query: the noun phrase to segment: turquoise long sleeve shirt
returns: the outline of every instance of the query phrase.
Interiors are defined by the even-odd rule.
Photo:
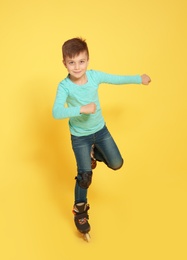
[[[86,136],[94,133],[102,129],[105,124],[104,118],[103,117],[99,100],[98,91],[99,85],[102,83],[113,84],[117,85],[122,84],[141,84],[142,80],[140,75],[130,76],[114,75],[94,70],[88,70],[86,73],[87,78],[87,82],[83,85],[78,85],[72,82],[68,76],[63,80],[59,84],[57,90],[56,98],[54,104],[52,113],[55,119],[60,119],[69,118],[69,126],[71,134],[77,136]],[[80,111],[81,106],[89,104],[89,103],[94,102],[96,105],[96,112],[93,114],[81,114]]]

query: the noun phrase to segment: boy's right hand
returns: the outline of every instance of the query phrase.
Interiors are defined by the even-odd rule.
[[[92,102],[93,103],[90,103],[81,107],[80,112],[82,114],[94,114],[96,110],[96,104]]]

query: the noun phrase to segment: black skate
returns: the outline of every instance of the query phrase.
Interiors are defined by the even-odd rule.
[[[89,205],[86,203],[77,203],[79,204],[75,204],[73,209],[74,217],[74,221],[77,228],[79,232],[83,234],[84,239],[88,242],[89,242],[90,238],[89,232],[90,230],[90,224],[88,222],[89,217],[87,212],[89,209]]]

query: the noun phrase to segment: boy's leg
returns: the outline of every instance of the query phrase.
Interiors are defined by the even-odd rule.
[[[87,203],[87,191],[92,181],[91,156],[90,158],[91,147],[92,145],[91,139],[88,135],[88,137],[78,137],[72,136],[71,138],[72,142],[72,146],[75,156],[77,164],[77,172],[75,188],[75,200],[73,209],[73,213],[75,214],[74,220],[77,228],[81,233],[86,233],[90,231],[90,226],[88,222],[89,217],[87,211],[89,210],[89,206]]]
[[[91,184],[92,178],[91,159],[90,155],[92,143],[91,138],[90,136],[83,137],[79,137],[71,136],[72,143],[72,147],[75,155],[77,166],[77,172],[75,188],[75,203],[86,202],[87,202],[87,190]]]
[[[123,163],[123,159],[115,142],[111,135],[106,126],[103,126],[105,127],[96,133],[96,138],[94,152],[94,156],[96,159],[96,160],[104,162],[108,167],[114,170],[116,170],[122,167]]]

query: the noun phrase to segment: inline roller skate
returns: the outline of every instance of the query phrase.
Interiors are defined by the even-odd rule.
[[[88,242],[90,241],[90,233],[89,235],[90,228],[90,224],[88,222],[89,217],[87,212],[89,209],[90,208],[88,204],[83,202],[84,203],[79,203],[75,204],[73,208],[74,220],[76,226],[78,231],[82,234],[84,239]]]

